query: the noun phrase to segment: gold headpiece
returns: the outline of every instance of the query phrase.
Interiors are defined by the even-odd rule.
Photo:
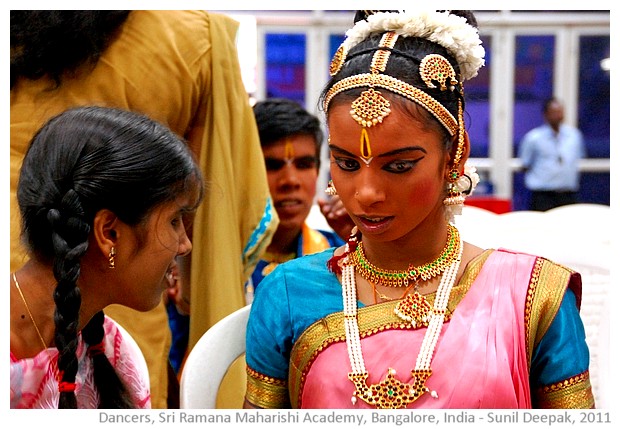
[[[411,14],[405,13],[379,13],[368,17],[366,21],[361,21],[353,28],[347,32],[347,37],[335,54],[330,66],[330,75],[338,74],[346,61],[349,49],[372,34],[382,31],[383,35],[371,62],[370,73],[357,74],[343,79],[334,84],[326,94],[323,103],[324,111],[328,110],[329,105],[334,96],[350,89],[367,87],[351,105],[351,116],[363,127],[360,141],[362,158],[366,159],[370,153],[370,144],[366,128],[380,124],[391,113],[389,101],[375,88],[382,88],[413,101],[431,113],[453,137],[457,137],[457,147],[447,180],[453,185],[461,174],[458,169],[464,150],[464,129],[462,97],[458,101],[458,117],[456,118],[439,102],[424,91],[408,83],[383,73],[399,35],[406,37],[423,37],[444,47],[456,58],[462,70],[458,76],[450,63],[443,55],[429,54],[421,60],[419,68],[420,75],[428,88],[437,88],[441,91],[454,91],[458,84],[462,96],[462,80],[475,76],[479,67],[484,64],[484,52],[476,29],[467,24],[464,19],[445,12],[422,11]],[[456,195],[456,191],[450,191],[450,195]]]

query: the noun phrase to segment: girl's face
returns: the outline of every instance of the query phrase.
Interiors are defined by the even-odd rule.
[[[188,214],[189,210],[194,207],[196,200],[196,194],[187,194],[175,200],[162,204],[154,209],[148,216],[145,221],[136,226],[125,225],[125,239],[118,243],[116,256],[117,274],[121,281],[120,303],[140,311],[146,311],[152,309],[161,301],[162,293],[169,285],[165,275],[176,266],[176,257],[186,255],[191,251],[192,245],[186,231]]]
[[[443,200],[446,194],[446,175],[449,170],[450,155],[443,147],[443,136],[431,127],[427,127],[404,112],[397,106],[393,106],[390,113],[381,124],[366,128],[369,143],[365,144],[361,137],[362,127],[351,118],[349,104],[336,104],[331,107],[328,118],[330,141],[331,176],[338,193],[350,215],[365,239],[385,242],[406,238],[421,225],[434,225],[445,222],[443,211]]]

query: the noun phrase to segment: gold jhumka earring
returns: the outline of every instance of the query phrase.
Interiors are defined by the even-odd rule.
[[[111,247],[111,248],[108,255],[108,266],[110,269],[114,269],[115,267],[115,261],[116,251],[115,247]]]
[[[420,74],[423,80],[429,88],[438,88],[433,82],[439,83],[439,89],[443,91],[447,90],[454,91],[455,87],[458,83],[454,69],[446,58],[437,54],[429,54],[423,58],[420,64]],[[458,123],[457,146],[451,168],[447,175],[448,187],[448,194],[444,201],[444,205],[448,206],[463,205],[465,198],[456,184],[461,175],[459,170],[459,166],[464,148],[464,131],[462,101],[462,84],[460,88],[461,96],[458,101]]]

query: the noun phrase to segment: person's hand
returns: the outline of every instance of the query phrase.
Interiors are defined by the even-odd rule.
[[[189,315],[190,309],[189,300],[183,296],[182,280],[179,272],[178,265],[175,264],[170,271],[166,274],[166,278],[169,284],[167,291],[167,298],[170,302],[174,303],[179,313],[183,315]]]
[[[355,225],[351,219],[340,198],[337,195],[332,197],[328,200],[322,199],[317,200],[320,210],[330,227],[345,241],[348,239],[352,229]]]

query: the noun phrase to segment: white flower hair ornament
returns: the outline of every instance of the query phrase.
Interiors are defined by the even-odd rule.
[[[379,12],[371,15],[365,20],[360,20],[350,29],[346,33],[346,38],[342,45],[345,53],[374,33],[382,33],[388,31],[392,31],[403,37],[420,37],[443,46],[458,62],[461,74],[461,81],[469,80],[477,75],[479,70],[484,64],[485,51],[476,28],[468,24],[465,18],[445,12],[440,12],[433,10],[419,10],[408,12]]]
[[[464,167],[464,174],[460,176],[454,184],[448,184],[448,190],[450,191],[452,187],[456,188],[459,195],[456,197],[449,197],[444,200],[444,211],[446,218],[450,223],[454,223],[455,215],[461,215],[463,206],[464,206],[465,196],[471,195],[478,184],[480,180],[480,178],[475,167],[466,163]]]

